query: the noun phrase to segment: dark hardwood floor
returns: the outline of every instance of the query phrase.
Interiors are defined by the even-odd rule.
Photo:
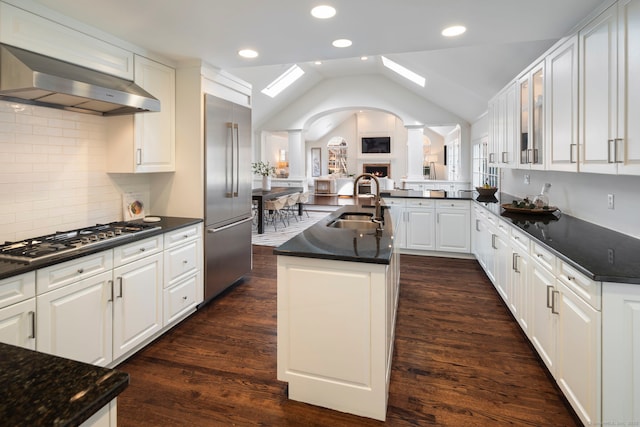
[[[401,259],[401,286],[393,364],[386,423],[287,400],[285,384],[276,380],[276,259],[270,247],[254,246],[254,269],[246,279],[119,367],[130,374],[130,386],[118,397],[118,426],[234,426],[257,425],[280,426],[504,426],[579,426],[557,389],[476,261],[403,255]]]

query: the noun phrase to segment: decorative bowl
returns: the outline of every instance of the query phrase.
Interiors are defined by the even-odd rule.
[[[475,187],[480,196],[492,196],[496,193],[497,189],[497,187]]]

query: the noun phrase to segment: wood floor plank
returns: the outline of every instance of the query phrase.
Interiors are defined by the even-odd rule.
[[[573,426],[580,425],[550,377],[476,261],[401,255],[401,287],[387,417],[386,423],[288,400],[286,384],[276,380],[276,259],[270,247],[254,246],[253,271],[246,279],[119,367],[131,375],[130,386],[118,397],[118,426],[233,426],[257,425],[280,426]]]

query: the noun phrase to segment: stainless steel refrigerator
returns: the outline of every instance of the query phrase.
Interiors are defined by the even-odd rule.
[[[252,221],[251,204],[251,109],[205,93],[205,225],[206,229],[204,253],[205,259],[205,280],[204,303],[215,297],[240,279],[251,270],[252,263],[251,234]]]

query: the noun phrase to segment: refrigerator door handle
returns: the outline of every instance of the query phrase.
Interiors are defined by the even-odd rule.
[[[235,182],[233,197],[238,197],[239,193],[239,184],[240,178],[239,174],[240,168],[240,164],[239,157],[240,159],[239,130],[239,124],[234,122],[235,140],[235,145],[234,149],[235,157],[235,165],[231,166],[233,170],[235,167],[234,184]]]
[[[230,151],[231,157],[231,166],[233,165],[234,137],[234,131],[233,129],[234,125],[231,121],[226,123],[227,129],[227,139],[225,143],[225,197],[229,198],[233,198],[233,191],[234,183],[233,170],[231,170],[231,175],[229,172],[229,168],[230,164],[229,159],[229,148],[232,150]],[[231,177],[231,183],[229,183],[229,177]]]
[[[253,220],[253,217],[249,217],[240,221],[229,224],[228,225],[216,228],[209,228],[207,229],[207,233],[214,233],[222,231]]]

